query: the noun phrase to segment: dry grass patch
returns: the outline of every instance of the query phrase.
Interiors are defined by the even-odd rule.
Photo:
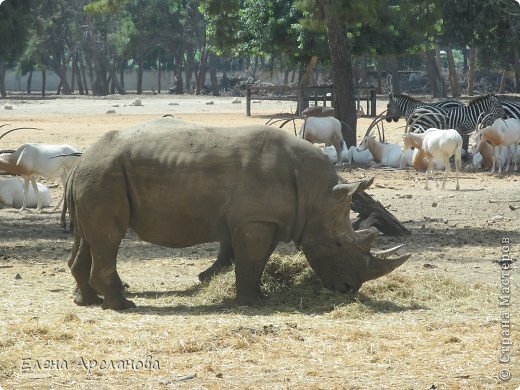
[[[430,310],[434,306],[444,305],[455,308],[461,305],[468,306],[476,305],[480,307],[483,303],[496,304],[491,298],[496,292],[492,287],[481,283],[463,283],[434,270],[418,275],[412,275],[405,270],[397,270],[383,278],[365,283],[359,293],[345,294],[323,288],[319,279],[309,266],[303,254],[299,253],[295,255],[286,255],[274,254],[267,265],[262,278],[262,290],[267,296],[264,308],[250,310],[259,310],[312,313],[328,313],[333,318],[360,318],[372,313],[386,313],[416,310]],[[233,266],[227,272],[216,276],[208,283],[196,287],[195,297],[198,304],[219,304],[232,308],[235,295],[235,279]]]

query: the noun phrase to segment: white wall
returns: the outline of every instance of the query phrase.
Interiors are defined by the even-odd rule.
[[[6,70],[5,84],[7,91],[17,92],[15,91],[25,92],[27,88],[27,76],[21,76],[11,69]],[[152,70],[144,71],[143,78],[143,91],[149,91],[153,90],[157,91],[158,87],[158,72]],[[55,73],[48,70],[46,80],[46,91],[49,93],[55,93],[59,84],[59,79]],[[174,87],[175,78],[172,71],[165,72],[163,71],[161,75],[161,91],[167,91],[170,87]],[[137,88],[137,73],[132,71],[127,71],[124,78],[125,88],[128,91],[135,91]],[[40,71],[35,71],[32,76],[31,89],[34,93],[40,92],[42,87],[42,75]],[[71,79],[71,72],[68,72],[67,77],[70,85]],[[87,75],[87,80],[89,91],[91,91],[90,81]],[[73,87],[77,93],[77,84]]]

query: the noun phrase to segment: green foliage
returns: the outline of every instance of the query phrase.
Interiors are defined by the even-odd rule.
[[[28,31],[31,15],[30,10],[31,0],[7,0],[0,4],[0,37],[2,38],[0,42],[0,60],[9,61],[16,60],[23,52],[27,41]]]
[[[263,1],[251,0],[232,0],[226,1],[204,0],[201,6],[201,10],[207,21],[207,33],[215,51],[232,56],[250,55],[273,56],[277,57],[283,54],[293,61],[305,63],[312,55],[316,54],[325,56],[326,43],[323,29],[319,33],[302,28],[301,21],[303,14],[292,1],[280,0]]]
[[[454,1],[440,1],[443,18],[443,27],[442,42],[460,46],[470,45],[479,48],[485,64],[489,66],[504,67],[513,62],[515,50],[519,48],[519,37],[518,33],[520,28],[520,6],[515,0],[454,0]]]
[[[97,1],[92,1],[84,6],[85,11],[93,15],[97,15],[105,13],[114,13],[119,11],[127,2],[127,0],[95,0]]]

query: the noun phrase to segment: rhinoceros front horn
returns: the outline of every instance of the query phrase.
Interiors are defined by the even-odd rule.
[[[367,268],[367,272],[365,276],[365,281],[372,280],[378,278],[387,274],[391,272],[403,264],[412,254],[407,254],[400,257],[393,259],[386,259],[373,256],[370,256],[370,260]]]

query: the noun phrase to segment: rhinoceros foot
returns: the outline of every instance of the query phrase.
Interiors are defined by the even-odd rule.
[[[134,308],[136,307],[135,303],[129,300],[122,296],[118,298],[107,298],[106,296],[101,306],[103,310],[109,309],[118,310],[122,310]]]
[[[227,271],[234,261],[234,252],[231,246],[228,242],[221,242],[218,257],[212,265],[198,275],[199,281],[203,282],[211,280],[213,276]]]
[[[198,278],[200,282],[207,282],[211,280],[215,275],[222,273],[229,269],[230,265],[222,265],[214,263],[214,264],[205,270],[200,273],[199,272]]]
[[[74,293],[74,300],[73,298],[74,303],[80,306],[100,305],[103,301],[93,290],[89,292],[87,291],[86,291],[82,293],[79,288],[77,288]]]
[[[247,293],[249,294],[243,293],[237,293],[236,298],[236,303],[241,306],[255,306],[264,304],[265,300],[266,300],[266,296],[260,292],[256,292],[258,293]]]

